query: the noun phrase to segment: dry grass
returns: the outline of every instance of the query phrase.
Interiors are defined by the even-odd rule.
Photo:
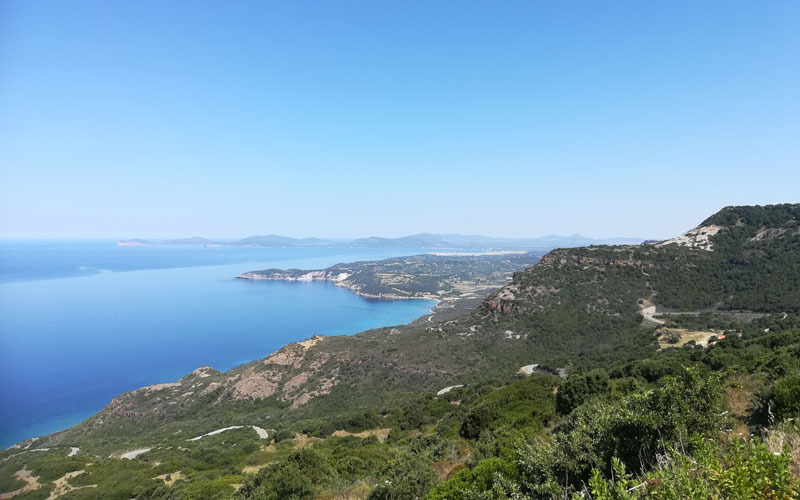
[[[313,444],[314,443],[322,441],[322,438],[314,437],[309,437],[304,434],[296,434],[293,440],[295,448],[304,448]]]
[[[316,498],[316,500],[364,500],[368,497],[374,486],[375,485],[363,480],[355,483],[341,490],[330,490],[320,493]]]
[[[159,479],[163,481],[165,485],[170,486],[174,483],[179,479],[183,477],[180,470],[174,472],[157,476],[153,479]]]
[[[658,335],[659,350],[675,347],[680,347],[692,341],[701,346],[707,346],[709,339],[714,336],[721,336],[723,332],[700,331],[672,328],[661,328],[656,331]],[[676,343],[670,343],[666,340],[673,334],[678,334],[681,339]]]
[[[351,433],[347,431],[343,430],[338,430],[331,434],[334,437],[346,437],[351,436],[361,438],[366,438],[372,436],[376,436],[382,444],[388,436],[391,430],[390,428],[384,428],[380,429],[375,429],[367,430],[357,433]]]
[[[467,466],[461,462],[455,462],[451,460],[442,460],[432,464],[432,467],[439,477],[439,481],[445,481],[451,478],[459,471]]]
[[[787,445],[792,459],[792,472],[795,477],[800,477],[800,429],[796,422],[785,422],[770,430],[765,437],[765,443],[773,453],[783,453]]]

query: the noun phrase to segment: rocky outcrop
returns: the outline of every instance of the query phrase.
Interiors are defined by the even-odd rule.
[[[660,247],[673,244],[690,248],[711,251],[713,250],[713,244],[711,238],[724,229],[721,225],[710,225],[697,227],[681,235],[655,244],[655,246]]]
[[[326,394],[337,384],[338,366],[327,369],[329,376],[318,376],[320,371],[332,360],[331,354],[317,347],[326,339],[318,335],[308,340],[288,345],[260,361],[254,362],[227,373],[222,373],[209,367],[201,367],[176,382],[147,386],[116,397],[106,406],[105,411],[111,414],[128,417],[142,417],[150,415],[168,415],[180,408],[184,409],[194,404],[208,403],[211,396],[213,404],[250,399],[261,399],[275,397],[296,407],[319,395]],[[333,360],[336,364],[345,361],[346,357],[340,356]]]

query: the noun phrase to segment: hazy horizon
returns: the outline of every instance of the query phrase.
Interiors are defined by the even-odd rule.
[[[40,237],[34,236],[0,236],[0,240],[121,240],[176,240],[192,238],[203,238],[216,241],[236,241],[250,237],[259,236],[278,236],[298,239],[311,238],[333,241],[340,241],[344,242],[358,239],[375,237],[391,239],[428,234],[440,236],[454,235],[463,236],[473,236],[504,239],[524,240],[529,239],[538,239],[550,237],[558,237],[563,238],[578,237],[601,240],[606,239],[649,239],[636,236],[625,235],[591,236],[578,233],[572,233],[566,232],[562,234],[551,233],[539,235],[519,236],[492,235],[473,233],[455,233],[451,232],[439,233],[416,232],[411,234],[381,235],[376,234],[352,236],[338,236],[322,237],[314,235],[293,235],[262,232],[241,235],[224,237],[204,234],[152,236],[147,235],[97,236],[66,236],[52,237],[44,236]]]
[[[800,171],[800,2],[651,3],[421,2],[390,4],[371,2],[131,2],[12,0],[0,4],[0,236],[18,238],[166,238],[196,235],[223,238],[272,233],[296,237],[393,237],[423,232],[515,237],[576,233],[595,238],[627,236],[654,239],[681,234],[725,206],[796,202]]]

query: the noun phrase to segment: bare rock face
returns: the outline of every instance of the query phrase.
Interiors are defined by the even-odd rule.
[[[503,288],[482,302],[482,307],[487,310],[499,313],[509,313],[515,306],[515,302],[519,289],[518,285],[513,284]]]
[[[655,244],[656,248],[672,244],[700,250],[713,251],[713,243],[710,238],[724,229],[723,226],[713,225],[701,226],[697,227],[681,235]]]
[[[254,367],[249,367],[243,374],[239,376],[237,381],[233,383],[228,392],[234,400],[240,400],[249,398],[262,399],[269,397],[275,394],[280,387],[280,381],[281,377],[280,372],[274,372],[270,370],[257,371]]]
[[[168,415],[177,409],[208,401],[211,396],[215,405],[230,401],[276,397],[297,407],[320,395],[327,394],[337,383],[338,363],[350,361],[346,356],[339,356],[332,360],[337,366],[327,367],[333,356],[318,347],[326,338],[317,335],[308,340],[287,345],[264,359],[228,373],[222,373],[210,367],[200,367],[179,381],[148,386],[117,396],[106,406],[105,411],[119,416],[134,417]],[[327,374],[320,375],[320,371],[329,367]]]

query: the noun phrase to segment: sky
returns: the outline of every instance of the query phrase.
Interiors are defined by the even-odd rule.
[[[0,4],[0,236],[25,238],[232,237],[271,233],[322,237],[399,236],[422,232],[520,237],[579,233],[587,236],[661,238],[684,232],[726,205],[800,202],[800,2],[794,1],[453,1],[165,1],[3,0]]]

